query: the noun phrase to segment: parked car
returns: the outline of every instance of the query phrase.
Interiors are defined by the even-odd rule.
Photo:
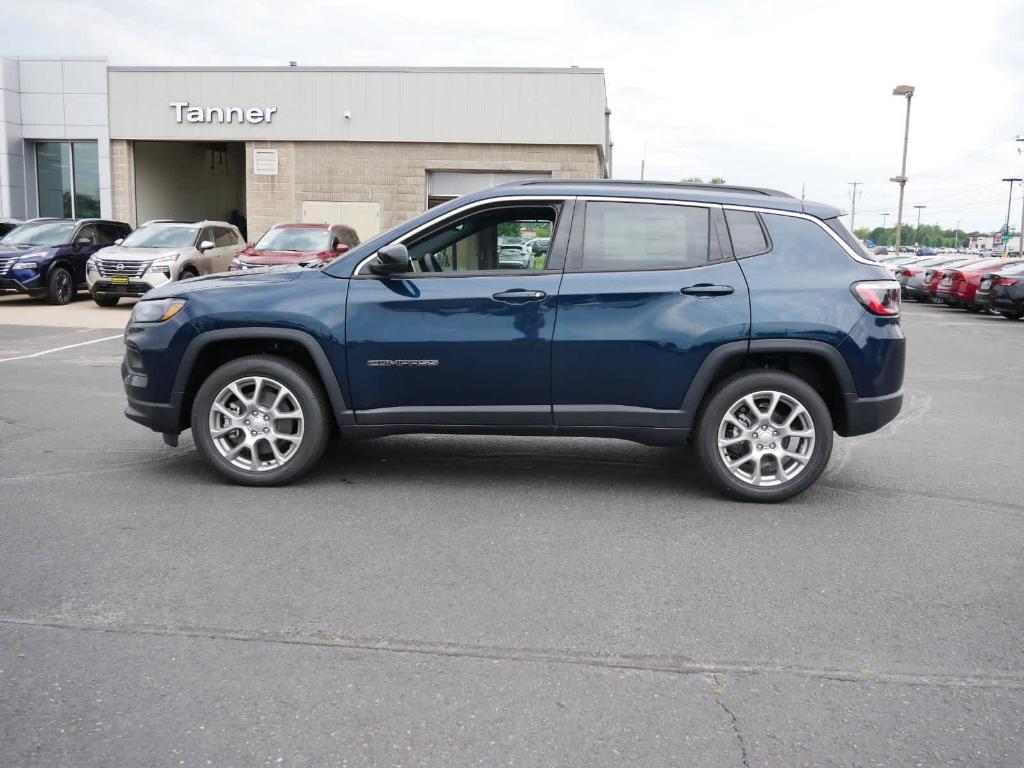
[[[116,305],[121,298],[142,296],[153,288],[171,282],[227,270],[229,263],[244,245],[236,227],[225,222],[215,221],[182,222],[156,220],[143,225],[119,242],[98,252],[88,260],[86,272],[89,290],[98,306],[109,307]]]
[[[421,432],[601,436],[658,444],[694,443],[700,462],[718,487],[740,500],[779,501],[807,489],[827,466],[834,432],[850,436],[874,431],[894,418],[901,408],[905,345],[897,284],[882,267],[862,254],[834,208],[755,188],[710,191],[682,184],[608,181],[548,181],[488,189],[442,204],[318,268],[237,273],[159,286],[135,306],[126,331],[122,376],[128,399],[127,417],[161,433],[171,446],[188,427],[199,451],[215,469],[234,482],[264,486],[285,483],[307,472],[320,459],[332,429],[352,438]],[[497,270],[497,233],[503,224],[525,220],[547,223],[553,233],[545,269]]]
[[[1020,259],[985,259],[957,268],[947,268],[938,285],[937,297],[949,306],[965,308],[975,313],[979,309],[975,304],[976,293],[984,274],[993,270],[1019,263]]]
[[[49,303],[60,305],[70,303],[80,288],[87,287],[86,262],[96,251],[127,235],[132,229],[127,223],[98,219],[35,219],[19,226],[0,239],[0,288],[11,289],[39,298],[45,297]]]
[[[980,309],[990,309],[1001,314],[1008,319],[1017,320],[1024,316],[1024,262],[1019,262],[1002,269],[984,273],[975,296],[975,305]]]
[[[242,270],[284,264],[307,264],[313,262],[324,262],[359,245],[359,237],[353,228],[343,225],[284,223],[272,227],[254,244],[247,245],[230,264],[229,270]]]
[[[7,235],[12,230],[24,223],[22,220],[10,218],[0,218],[0,238]]]
[[[975,257],[947,256],[920,257],[915,261],[897,267],[896,278],[900,283],[903,296],[924,302],[930,301],[932,297],[926,290],[924,286],[926,278],[930,281],[934,278],[934,269],[947,266],[956,267],[979,259]]]
[[[533,269],[535,265],[535,258],[532,253],[527,251],[524,245],[511,243],[498,246],[498,269]]]
[[[886,246],[874,246],[873,253],[877,256],[884,256],[890,254],[890,249]]]

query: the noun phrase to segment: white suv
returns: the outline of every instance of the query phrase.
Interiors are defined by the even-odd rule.
[[[233,225],[220,221],[178,222],[151,221],[145,223],[122,240],[95,253],[87,262],[86,275],[89,290],[98,305],[108,307],[116,305],[121,297],[137,297],[156,287],[171,281],[226,271],[232,260],[245,246],[239,230]]]

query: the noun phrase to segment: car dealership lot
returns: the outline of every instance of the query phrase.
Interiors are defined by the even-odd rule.
[[[535,765],[793,765],[1018,764],[1024,745],[1024,617],[1020,398],[1024,373],[1024,324],[926,306],[905,306],[909,350],[904,413],[879,434],[837,441],[824,479],[796,500],[774,507],[725,501],[703,478],[686,452],[608,440],[410,436],[332,448],[315,473],[290,488],[259,490],[226,485],[199,459],[186,432],[177,451],[125,418],[118,370],[126,308],[100,309],[84,299],[56,310],[21,299],[0,301],[0,656],[0,750],[11,765]]]

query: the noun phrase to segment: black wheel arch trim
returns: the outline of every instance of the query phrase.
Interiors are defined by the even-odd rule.
[[[316,373],[329,399],[338,427],[355,424],[354,416],[348,406],[335,373],[323,349],[311,334],[299,330],[266,326],[212,330],[201,333],[192,339],[181,358],[172,388],[170,404],[181,418],[181,410],[192,370],[199,355],[210,344],[227,341],[247,341],[260,340],[293,342],[299,344],[308,352],[316,367]]]
[[[710,386],[724,365],[739,358],[745,358],[752,354],[793,353],[809,354],[824,360],[829,366],[840,385],[840,396],[845,401],[857,398],[857,391],[852,375],[844,358],[837,348],[825,342],[803,339],[757,339],[724,343],[709,353],[694,376],[684,396],[681,409],[687,426],[691,426]]]

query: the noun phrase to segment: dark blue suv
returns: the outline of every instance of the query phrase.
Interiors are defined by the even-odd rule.
[[[200,452],[227,478],[250,485],[284,484],[310,469],[320,459],[330,432],[367,437],[416,432],[617,437],[661,446],[692,441],[701,462],[718,486],[737,498],[770,501],[788,498],[813,484],[829,460],[833,437],[874,431],[894,418],[901,408],[905,342],[899,319],[899,287],[837,220],[838,210],[768,190],[619,181],[547,181],[498,187],[446,203],[317,268],[286,267],[195,279],[158,288],[137,304],[127,329],[123,379],[129,402],[125,415],[161,433],[171,446],[188,427]],[[499,244],[514,238],[551,237],[547,256],[513,270],[499,263]]]
[[[131,232],[130,225],[120,222],[97,219],[34,219],[19,226],[0,239],[0,289],[11,289],[37,297],[45,297],[50,304],[68,304],[79,289],[86,287],[86,261],[97,251],[114,243]]]

